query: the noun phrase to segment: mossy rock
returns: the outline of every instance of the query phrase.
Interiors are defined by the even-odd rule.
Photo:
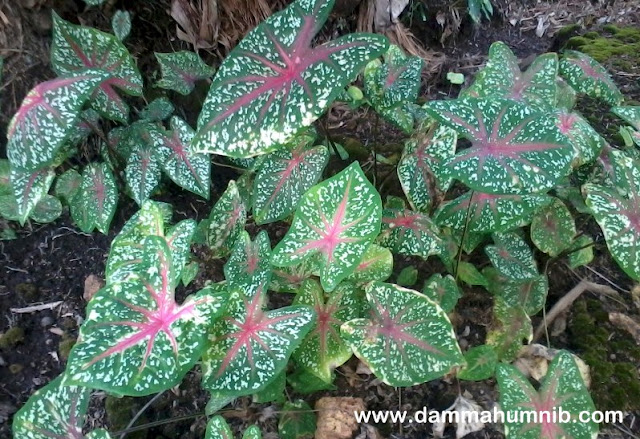
[[[592,384],[590,391],[598,410],[640,410],[640,378],[636,366],[640,360],[640,348],[629,339],[629,335],[618,330],[609,323],[608,314],[599,301],[594,299],[580,299],[574,305],[572,315],[569,321],[568,328],[571,338],[572,347],[576,352],[590,367]]]
[[[15,326],[10,328],[4,333],[0,335],[0,349],[7,350],[11,349],[20,343],[24,341],[24,330],[19,327]]]
[[[29,283],[21,283],[16,286],[16,290],[17,294],[21,296],[26,302],[32,302],[38,299],[39,293],[38,287],[33,284]]]

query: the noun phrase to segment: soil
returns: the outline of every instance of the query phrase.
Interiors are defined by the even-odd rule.
[[[0,241],[0,334],[19,327],[24,335],[15,345],[0,350],[0,437],[10,437],[11,415],[38,389],[64,370],[66,353],[77,336],[87,302],[83,298],[84,280],[92,274],[102,278],[111,240],[136,209],[132,200],[122,199],[108,235],[80,233],[73,225],[67,212],[51,225],[27,224],[23,229],[0,220],[0,229],[13,228],[18,239]],[[445,80],[448,71],[462,72],[469,78],[484,63],[490,43],[499,40],[507,42],[525,65],[531,56],[561,48],[568,37],[562,33],[563,26],[579,24],[570,37],[599,30],[610,21],[620,26],[640,26],[640,7],[631,1],[589,3],[565,1],[543,3],[526,0],[519,2],[495,1],[494,18],[475,25],[451,1],[414,2],[401,18],[423,47],[444,54],[443,63],[431,76],[425,77],[422,96],[428,100],[455,96],[460,89]],[[0,0],[0,55],[6,59],[0,85],[0,156],[5,157],[6,131],[10,118],[28,91],[39,82],[55,77],[48,63],[52,8],[64,19],[109,31],[113,11],[126,8],[134,17],[133,31],[127,43],[149,85],[159,75],[153,53],[190,49],[189,45],[176,37],[175,24],[169,14],[170,0],[144,2],[108,1],[104,8],[86,8],[81,0]],[[289,399],[304,398],[311,406],[322,396],[353,396],[362,398],[369,409],[445,409],[462,393],[466,392],[483,407],[490,410],[498,400],[494,381],[475,383],[444,379],[401,390],[388,387],[358,368],[358,361],[354,358],[336,371],[336,389],[303,396],[289,391]],[[546,266],[550,282],[548,308],[583,278],[614,286],[620,295],[608,298],[587,293],[581,309],[594,309],[594,300],[603,312],[616,311],[638,315],[629,293],[634,286],[609,257],[601,231],[592,220],[581,227],[596,240],[596,258],[589,268],[571,270],[563,263],[539,257],[540,266]],[[127,435],[140,438],[202,438],[207,419],[202,414],[209,397],[200,387],[197,367],[178,387],[165,392],[144,413],[138,424],[171,421]],[[388,125],[379,125],[369,113],[336,107],[324,121],[332,136],[354,139],[361,144],[380,143],[378,132],[384,133],[385,152],[396,150],[404,136]],[[461,345],[473,346],[481,344],[492,321],[492,298],[481,288],[466,288],[453,319]],[[87,428],[106,427],[112,432],[122,429],[150,398],[114,400],[97,391],[90,407]],[[277,437],[277,404],[256,404],[249,398],[240,398],[223,411],[236,431],[257,422],[267,437]],[[156,198],[173,204],[175,222],[184,218],[204,219],[213,204],[167,185]],[[206,280],[222,281],[222,260],[210,260],[205,249],[195,248],[195,254],[202,262],[200,274],[189,287],[177,291],[180,299],[202,287]],[[576,325],[571,310],[566,317],[571,329],[551,338],[551,346],[589,354],[581,341],[589,327]],[[417,289],[432,273],[444,271],[439,261],[395,256],[393,281],[402,268],[412,265],[418,268]],[[170,95],[178,111],[193,127],[207,89],[206,83],[188,98]],[[631,407],[623,425],[604,427],[601,438],[631,438],[640,431],[638,422],[631,426],[640,409],[640,402]],[[430,425],[376,425],[382,437],[419,438],[430,435]],[[629,99],[640,101],[639,63],[629,71],[613,70],[615,80]],[[215,167],[211,200],[216,200],[236,173],[228,168]],[[327,34],[353,30],[354,20],[333,16],[329,22]],[[605,351],[605,355],[617,355],[619,359],[603,358],[604,367],[613,362],[640,362],[629,353]],[[591,323],[605,327],[612,341],[630,340],[630,336],[604,322]],[[472,438],[503,438],[498,426],[488,426],[485,430],[465,437]],[[282,237],[287,224],[279,223],[267,228],[274,241]],[[220,64],[219,50],[200,51],[210,65]],[[611,120],[593,110],[590,118],[606,130]],[[272,295],[271,306],[283,306],[291,301],[290,295]],[[22,308],[39,304],[51,304],[51,309],[21,313]],[[391,179],[384,193],[399,194],[399,186]],[[463,256],[469,261],[483,263],[481,252]],[[421,4],[427,5],[424,21],[417,11]],[[455,438],[454,428],[447,427],[444,437]],[[544,34],[538,37],[535,29],[549,25]],[[253,237],[258,229],[250,223],[248,229]],[[148,97],[154,97],[154,87],[148,86]],[[130,101],[134,108],[140,108],[143,102]],[[390,170],[380,166],[379,176]]]

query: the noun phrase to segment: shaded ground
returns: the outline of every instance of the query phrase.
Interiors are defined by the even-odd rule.
[[[86,277],[92,274],[102,277],[111,239],[136,209],[132,200],[122,200],[108,236],[82,234],[74,228],[67,214],[51,225],[29,225],[21,230],[0,221],[0,228],[13,227],[20,239],[0,242],[0,333],[17,326],[23,330],[23,339],[12,349],[0,350],[0,437],[10,437],[8,417],[37,389],[64,370],[65,353],[77,335],[86,304],[82,296]],[[608,6],[586,6],[581,2],[497,2],[495,19],[474,27],[461,11],[457,14],[444,2],[430,2],[423,21],[418,11],[402,19],[425,47],[445,53],[444,63],[433,77],[425,78],[423,94],[431,99],[457,95],[459,88],[445,81],[447,71],[460,71],[469,77],[484,62],[489,45],[498,39],[508,43],[525,64],[530,57],[562,46],[567,36],[557,32],[565,25],[581,23],[574,35],[601,28],[605,23],[597,21],[610,16],[611,21],[638,26],[638,6],[630,2],[616,2]],[[122,7],[134,14],[133,32],[127,43],[147,81],[152,82],[157,69],[152,53],[189,48],[187,44],[176,39],[174,23],[167,13],[169,2],[111,2],[107,8],[85,10],[82,1],[0,0],[0,55],[6,58],[0,89],[0,156],[4,156],[6,126],[27,91],[38,83],[54,76],[48,64],[50,13],[52,6],[63,18],[108,30],[112,11]],[[359,364],[355,358],[337,371],[336,390],[302,397],[312,405],[321,395],[361,396],[369,409],[447,408],[461,391],[468,391],[481,406],[490,409],[497,399],[494,382],[473,383],[439,380],[399,391],[382,384],[372,376],[356,372]],[[572,271],[560,261],[547,264],[550,281],[549,306],[583,278],[614,284],[621,295],[613,297],[588,296],[575,307],[598,313],[613,311],[638,314],[628,294],[632,286],[608,255],[599,228],[592,221],[584,226],[598,242],[594,272],[584,268]],[[201,413],[209,396],[200,389],[197,369],[178,388],[165,392],[141,417],[139,424]],[[453,318],[461,345],[481,345],[491,321],[492,299],[484,290],[467,288]],[[385,136],[376,133],[376,124],[370,114],[335,108],[327,120],[332,134],[356,139],[363,144],[384,143],[390,152],[402,142],[402,135],[387,126],[377,127]],[[107,426],[113,431],[122,428],[147,400],[127,400],[114,402],[98,391],[92,403],[89,422],[90,427]],[[253,404],[250,398],[239,398],[225,414],[236,427],[257,423],[272,437],[277,428],[277,406]],[[174,205],[174,219],[206,217],[212,204],[191,195],[177,192],[173,186],[167,186],[159,198]],[[135,437],[202,438],[205,417],[195,417],[137,433]],[[551,345],[593,355],[583,341],[589,322],[577,326],[572,314],[567,315],[569,329],[551,340]],[[222,281],[222,262],[208,259],[201,249],[195,253],[202,259],[201,273],[191,286],[178,292],[181,298],[203,286],[205,280]],[[395,258],[396,275],[404,266],[414,265],[419,269],[418,289],[432,273],[443,271],[436,259]],[[614,78],[629,98],[640,101],[638,64],[626,71],[614,69]],[[193,126],[206,90],[206,85],[187,99],[169,96]],[[409,438],[426,436],[431,428],[427,426],[379,425],[383,437]],[[212,199],[217,199],[234,173],[226,168],[215,168]],[[629,336],[596,319],[589,324],[606,328],[611,345],[626,347]],[[63,301],[51,310],[22,313],[11,311],[36,304],[48,304]],[[493,425],[469,438],[503,437]],[[605,351],[605,355],[618,355],[616,362],[634,361],[631,353]],[[610,426],[601,437],[633,437],[619,430]],[[283,236],[284,224],[268,227],[274,241]],[[606,130],[611,120],[596,112],[590,116]],[[123,419],[106,416],[105,405],[119,408]],[[292,298],[282,295],[271,297],[273,305],[282,306]],[[344,20],[338,17],[330,21],[328,30],[342,28]],[[202,52],[209,64],[220,63],[217,54]],[[392,178],[385,192],[398,193]],[[480,261],[480,254],[471,254],[469,260]],[[540,38],[535,31],[549,25]],[[612,398],[601,403],[621,404]],[[449,428],[445,437],[456,436]],[[249,225],[252,235],[258,229]],[[548,261],[540,258],[540,267]]]

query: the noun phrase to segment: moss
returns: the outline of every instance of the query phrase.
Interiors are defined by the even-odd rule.
[[[588,32],[581,36],[575,36],[568,39],[563,47],[567,49],[579,50],[587,54],[603,64],[619,70],[630,72],[635,70],[640,64],[640,29],[633,27],[626,27],[620,28],[613,25],[609,25],[604,27],[602,32]]]
[[[76,342],[76,339],[65,334],[59,343],[58,348],[58,352],[61,359],[66,360],[68,359],[70,352]]]
[[[24,341],[24,330],[21,328],[16,326],[8,329],[5,333],[0,335],[0,349],[8,350],[12,348],[18,344]]]
[[[558,38],[562,40],[564,40],[576,34],[580,29],[581,28],[579,24],[572,24],[563,27],[558,30],[556,34],[556,38]]]
[[[16,286],[16,291],[25,301],[30,302],[34,301],[38,298],[39,294],[38,288],[34,284],[28,283],[21,283]]]
[[[105,403],[105,408],[109,424],[112,430],[116,431],[125,429],[133,417],[142,406],[136,398],[126,397],[119,398],[112,396],[107,396]],[[142,430],[128,434],[126,436],[135,439],[143,439],[147,437],[147,430]],[[136,425],[140,425],[149,422],[144,414],[136,421]]]
[[[12,374],[16,375],[22,372],[23,368],[24,367],[20,364],[12,364],[9,366],[9,370]]]
[[[640,378],[635,365],[640,361],[640,349],[630,341],[628,335],[620,332],[609,324],[608,314],[599,301],[592,299],[581,299],[575,303],[568,327],[573,345],[577,353],[590,367],[592,384],[591,389],[591,394],[598,409],[603,410],[640,410]]]
[[[67,317],[66,317],[62,320],[61,324],[62,328],[66,330],[74,329],[77,325],[76,321],[74,319]]]

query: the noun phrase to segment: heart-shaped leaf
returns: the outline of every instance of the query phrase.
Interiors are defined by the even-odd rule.
[[[317,257],[321,266],[320,278],[324,290],[330,292],[345,278],[355,270],[372,240],[378,235],[380,228],[381,210],[381,201],[378,193],[363,173],[358,163],[354,162],[343,171],[315,186],[305,193],[296,211],[292,226],[273,251],[272,261],[275,266],[295,265],[310,257]]]
[[[81,327],[79,340],[70,353],[65,384],[80,384],[118,394],[134,396],[141,396],[159,392],[178,384],[199,358],[205,347],[206,335],[211,322],[222,312],[227,288],[211,285],[190,297],[181,305],[175,302],[174,293],[175,281],[170,250],[164,238],[152,236],[145,238],[143,260],[144,268],[140,279],[108,285],[93,297],[87,309],[87,318]]]
[[[175,109],[173,105],[169,99],[165,97],[161,97],[156,99],[155,99],[146,106],[140,113],[138,118],[153,122],[159,122],[167,119],[174,113]]]
[[[588,264],[592,262],[594,257],[593,249],[594,243],[593,239],[590,236],[582,235],[575,239],[569,250],[570,252],[568,256],[569,262],[569,266],[574,269]]]
[[[233,439],[233,433],[228,424],[222,416],[219,415],[214,417],[208,422],[205,435],[205,439]],[[246,429],[241,439],[261,439],[262,435],[260,430],[257,426],[253,425]]]
[[[74,197],[70,204],[71,214],[77,226],[86,233],[90,233],[95,228],[106,235],[117,206],[118,198],[118,193],[115,179],[107,164],[103,163],[91,163],[84,170],[82,176],[82,182],[79,191]]]
[[[571,354],[566,351],[560,351],[551,363],[540,388],[537,392],[524,375],[516,367],[506,364],[498,364],[496,374],[500,393],[500,404],[505,413],[513,413],[512,419],[507,419],[505,430],[507,439],[553,439],[562,437],[588,439],[598,436],[598,425],[592,421],[585,421],[578,416],[584,413],[593,413],[596,409],[587,389],[575,360]],[[565,419],[560,418],[560,408],[564,411]]]
[[[481,381],[493,377],[498,361],[496,353],[492,347],[488,345],[481,345],[469,349],[464,355],[466,363],[457,373],[457,378],[470,381]]]
[[[432,123],[422,123],[405,143],[403,154],[397,168],[397,173],[404,192],[413,209],[423,213],[428,213],[433,201],[438,199],[440,194],[446,191],[450,186],[451,178],[446,177],[443,167],[443,163],[452,158],[455,154],[457,142],[457,132],[448,127]]]
[[[390,277],[393,271],[393,256],[390,250],[384,247],[371,243],[367,249],[362,259],[353,273],[345,279],[358,284],[364,284],[373,280],[380,281],[385,281]]]
[[[246,231],[242,231],[234,246],[230,257],[224,268],[224,275],[230,290],[239,290],[244,292],[248,296],[252,296],[260,285],[269,285],[271,274],[271,249],[269,237],[266,231],[261,231],[253,243]]]
[[[128,158],[125,170],[125,178],[133,199],[140,205],[149,198],[160,182],[161,174],[161,166],[165,157],[160,140],[162,133],[156,123],[143,120],[134,123],[127,127],[118,145],[119,149],[123,150],[123,156]]]
[[[292,402],[286,402],[283,406],[282,410],[283,412],[280,417],[278,425],[278,433],[280,438],[285,439],[306,439],[314,437],[317,428],[316,415],[309,405],[303,400],[298,399]]]
[[[449,101],[432,101],[424,107],[429,114],[441,123],[454,129],[463,137],[472,141],[472,146],[459,152],[455,157],[447,161],[446,166],[450,177],[460,180],[472,189],[488,194],[525,194],[544,191],[555,186],[558,180],[568,174],[573,156],[573,150],[566,138],[555,125],[554,120],[543,113],[539,113],[524,104],[506,99],[493,97],[485,99],[468,98]]]
[[[314,185],[320,178],[329,158],[328,149],[324,146],[313,147],[307,143],[314,140],[308,137],[302,140],[294,148],[283,148],[266,156],[255,178],[253,189],[253,201],[254,217],[257,224],[264,224],[283,219],[294,212],[304,193]]]
[[[317,280],[307,280],[303,284],[294,301],[295,305],[307,305],[313,308],[317,316],[315,324],[310,332],[293,354],[293,359],[300,365],[313,373],[326,382],[331,382],[334,369],[347,361],[352,355],[351,349],[343,340],[340,334],[340,327],[345,322],[362,316],[365,304],[364,293],[351,282],[342,282],[331,294],[325,294]]]
[[[354,319],[344,324],[341,329],[344,338],[350,345],[356,356],[368,366],[377,377],[387,384],[396,387],[417,385],[443,376],[453,368],[464,363],[453,328],[446,314],[438,305],[420,293],[391,284],[373,282],[366,287],[367,298],[372,310],[370,319]]]
[[[117,10],[114,14],[112,20],[112,29],[115,35],[120,41],[124,41],[131,31],[131,17],[128,11],[121,10]]]
[[[556,125],[562,133],[567,137],[574,149],[575,155],[574,165],[577,166],[592,162],[599,156],[606,143],[606,141],[583,117],[576,113],[571,113],[564,110],[559,110],[554,113],[556,120]]]
[[[284,369],[291,354],[310,330],[315,320],[315,314],[312,309],[306,306],[291,306],[266,312],[262,309],[266,292],[265,286],[261,285],[253,297],[249,297],[238,291],[232,291],[229,295],[226,318],[214,324],[209,337],[211,345],[203,356],[203,388],[221,393],[240,396],[259,392],[272,382]]]
[[[527,279],[538,275],[538,269],[531,248],[524,240],[520,234],[515,232],[497,233],[493,235],[493,240],[495,245],[485,247],[485,250],[494,267],[503,275],[510,279],[519,280]]]
[[[162,74],[162,79],[158,81],[157,86],[166,89],[173,90],[183,95],[188,95],[193,91],[196,81],[211,78],[215,72],[215,69],[211,68],[199,57],[197,53],[186,51],[181,51],[172,53],[154,53],[160,65]]]
[[[538,275],[538,274],[524,278],[514,279],[506,276],[496,269],[488,267],[481,272],[488,281],[487,289],[500,301],[511,307],[522,308],[530,317],[536,314],[544,307],[546,300],[549,287],[546,274]]]
[[[632,278],[640,281],[640,240],[636,237],[640,236],[640,163],[620,153],[613,155],[614,161],[613,165],[620,185],[619,189],[592,184],[584,185],[583,190],[586,195],[586,201],[603,232],[610,252],[622,269]]]
[[[309,258],[296,265],[280,267],[272,267],[272,277],[269,289],[278,292],[297,293],[301,287],[303,282],[311,277],[317,269],[315,261],[315,258]]]
[[[466,227],[467,233],[479,233],[504,232],[530,223],[535,212],[541,208],[551,203],[552,197],[541,194],[519,195],[494,195],[472,191],[444,204],[437,212],[435,217],[437,224],[443,227],[450,227],[456,230],[462,230]]]
[[[45,195],[36,205],[30,215],[30,218],[39,223],[49,223],[55,221],[62,213],[62,205],[59,199],[51,195]]]
[[[524,343],[530,343],[533,337],[533,327],[530,319],[523,307],[510,305],[503,300],[497,297],[494,307],[494,322],[487,334],[486,340],[486,344],[492,346],[498,355],[499,360],[509,362],[515,360]]]
[[[619,105],[623,100],[622,94],[604,67],[591,57],[581,52],[570,50],[565,50],[559,66],[559,73],[568,83],[576,91],[601,100],[612,106]]]
[[[245,206],[240,196],[236,183],[232,180],[230,181],[226,190],[218,200],[211,211],[208,219],[203,222],[206,237],[205,238],[207,245],[218,255],[222,255],[228,253],[234,245],[245,226],[247,215]]]
[[[129,107],[113,88],[117,88],[130,95],[138,96],[142,94],[143,81],[132,57],[119,39],[114,36],[92,28],[74,25],[63,20],[54,11],[53,16],[53,32],[51,52],[51,61],[54,71],[60,76],[69,76],[89,68],[95,68],[108,72],[112,77],[101,82],[92,99],[92,108],[100,112],[106,117],[124,123],[128,121]]]
[[[620,106],[614,107],[611,111],[618,116],[630,124],[634,129],[634,130],[629,129],[630,134],[634,143],[640,147],[640,106]]]
[[[80,188],[82,181],[82,176],[74,169],[69,169],[61,175],[57,177],[54,190],[55,195],[69,205]]]
[[[10,176],[13,189],[13,198],[15,203],[15,220],[19,221],[22,226],[31,214],[39,202],[46,196],[55,176],[53,169],[49,168],[43,168],[32,172],[19,170],[12,167]]]
[[[61,78],[43,82],[31,90],[24,99],[20,107],[9,123],[7,131],[7,155],[13,167],[25,171],[35,171],[53,162],[61,148],[65,145],[66,141],[78,119],[80,111],[98,85],[110,77],[103,72],[95,70],[88,70],[68,78]]]
[[[534,215],[531,225],[531,239],[537,248],[553,257],[558,255],[570,246],[576,233],[575,223],[571,213],[563,202],[556,197],[551,204],[543,208]]]
[[[547,53],[536,58],[525,72],[521,72],[518,59],[505,43],[499,41],[492,44],[489,51],[489,58],[486,65],[478,74],[474,83],[465,92],[465,96],[474,97],[487,97],[491,96],[502,97],[518,101],[541,110],[550,110],[555,107],[557,94],[556,79],[558,72],[558,56],[554,53]]]
[[[425,282],[422,293],[434,302],[438,304],[445,312],[449,313],[453,310],[462,294],[454,278],[450,275],[444,276],[440,274],[434,274]]]
[[[12,430],[14,438],[29,439],[74,438],[110,438],[105,430],[96,430],[92,432],[93,436],[83,436],[82,431],[86,416],[91,391],[83,387],[62,385],[63,376],[59,376],[44,387],[35,392],[13,418]]]
[[[247,35],[222,63],[215,78],[201,112],[194,144],[198,151],[237,157],[249,157],[269,152],[286,142],[302,128],[311,125],[326,109],[343,89],[371,59],[381,55],[387,48],[387,39],[379,35],[365,34],[350,34],[316,47],[311,47],[312,40],[326,20],[333,5],[331,0],[298,1],[270,17]]]

